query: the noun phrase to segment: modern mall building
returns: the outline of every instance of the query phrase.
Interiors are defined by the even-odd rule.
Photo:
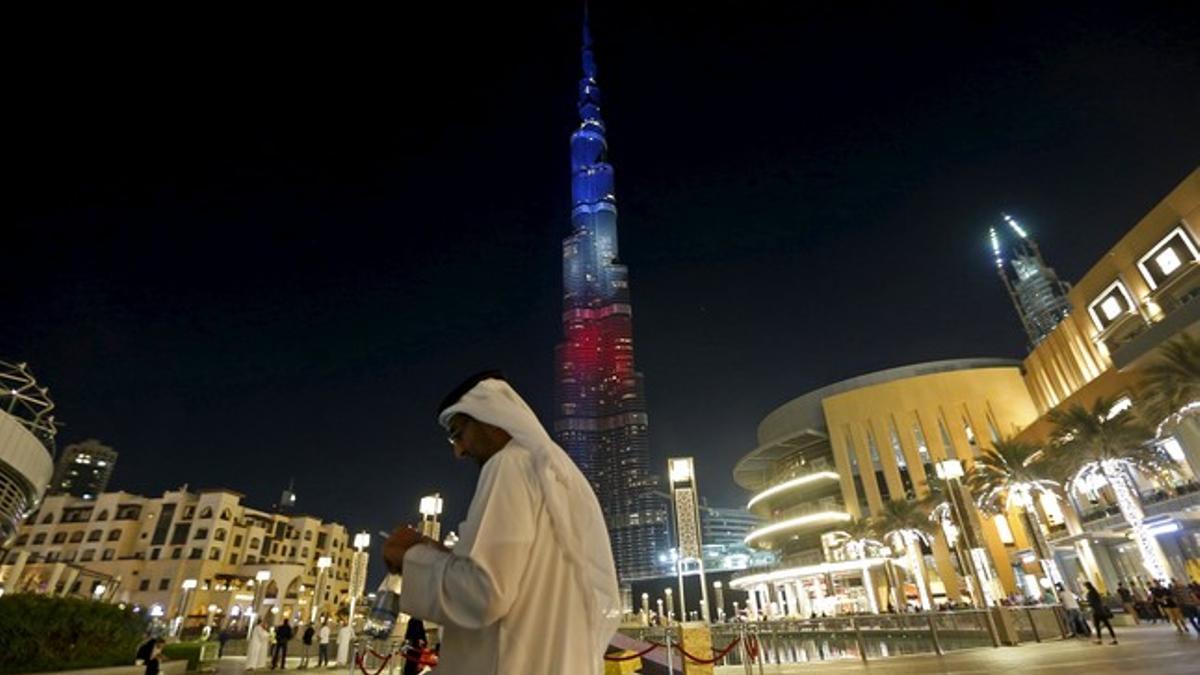
[[[1159,359],[1159,347],[1181,334],[1200,335],[1200,170],[1194,171],[1147,214],[1066,293],[1070,308],[1022,362],[993,359],[952,360],[912,365],[860,376],[802,395],[771,412],[758,426],[757,445],[735,465],[734,480],[749,492],[748,508],[767,521],[745,538],[750,545],[779,553],[780,561],[772,570],[752,570],[733,579],[731,586],[749,591],[749,611],[774,616],[881,611],[901,591],[904,601],[927,606],[967,598],[971,575],[976,577],[984,597],[991,601],[1010,595],[1038,595],[1048,569],[1035,563],[1038,542],[1029,538],[1028,519],[1013,511],[991,516],[977,508],[973,496],[947,468],[955,464],[969,471],[978,455],[1000,437],[1045,442],[1052,427],[1046,416],[1053,410],[1111,397],[1119,409],[1137,402],[1142,369]],[[1093,483],[1074,489],[1064,504],[1051,499],[1035,500],[1036,524],[1069,586],[1086,577],[1104,588],[1114,588],[1118,580],[1146,574],[1110,487]],[[1147,513],[1145,525],[1157,540],[1172,574],[1200,579],[1200,497],[1194,477],[1200,474],[1200,423],[1195,411],[1163,429],[1158,442],[1177,461],[1177,473],[1165,484],[1140,476],[1130,476]],[[955,527],[938,527],[917,555],[899,561],[883,542],[865,543],[849,555],[841,544],[858,518],[881,516],[888,500],[915,501],[925,497],[938,488],[962,513]]]
[[[87,500],[69,495],[50,496],[22,526],[0,572],[6,590],[96,597],[121,602],[169,621],[177,619],[187,627],[234,620],[243,623],[253,611],[309,620],[315,606],[318,615],[331,616],[350,598],[354,552],[344,526],[303,515],[266,512],[243,505],[241,494],[226,490],[190,491],[186,487],[152,498],[121,492],[106,492]]]

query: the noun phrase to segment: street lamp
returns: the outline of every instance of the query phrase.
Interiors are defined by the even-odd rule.
[[[318,577],[313,599],[310,609],[310,624],[316,621],[323,598],[326,581],[327,570],[332,564],[332,558],[329,556],[320,556],[317,561]]]
[[[181,632],[182,624],[186,617],[194,590],[196,589],[198,583],[196,579],[189,578],[182,581],[181,587],[184,592],[179,612],[176,618],[176,625],[173,634],[177,635]]]
[[[257,622],[262,610],[261,606],[265,598],[266,583],[271,579],[271,571],[264,569],[256,572],[255,577],[255,591],[254,602],[248,623],[247,640],[252,633],[255,623]]]
[[[440,524],[438,519],[442,512],[443,508],[443,500],[440,496],[440,492],[433,495],[422,497],[419,504],[419,511],[422,517],[422,534],[432,539],[436,540],[440,540]]]
[[[363,592],[365,585],[369,555],[366,551],[370,547],[371,536],[368,532],[363,531],[356,534],[353,541],[355,552],[352,558],[352,565],[349,588],[350,597],[349,612],[349,624],[353,626],[357,601]]]
[[[702,620],[710,622],[706,581],[703,562],[702,543],[698,497],[693,457],[677,457],[668,459],[668,472],[673,505],[675,513],[677,540],[677,554],[676,569],[679,587],[681,618],[687,620],[687,615],[683,580],[685,572],[685,564],[689,561],[695,561],[700,579],[700,611]]]

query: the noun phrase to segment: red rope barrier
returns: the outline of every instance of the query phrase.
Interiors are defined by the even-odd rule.
[[[384,657],[376,656],[376,658],[382,658],[383,661],[378,669],[373,673],[367,671],[364,665],[364,660],[362,655],[355,655],[356,664],[364,675],[379,675],[387,666],[391,659],[391,655]],[[372,650],[369,650],[374,655],[378,654]]]
[[[759,651],[759,645],[757,637],[752,634],[746,634],[746,647],[750,662],[754,662],[757,660]]]
[[[651,642],[648,648],[640,652],[625,656],[616,656],[604,655],[604,660],[609,661],[616,662],[632,660],[646,655],[655,649],[666,646],[658,643]]]
[[[740,638],[736,638],[726,647],[718,652],[714,650],[714,655],[712,659],[703,659],[695,656],[684,650],[681,643],[677,643],[675,646],[682,655],[695,663],[704,665],[713,664],[722,659],[740,642]]]

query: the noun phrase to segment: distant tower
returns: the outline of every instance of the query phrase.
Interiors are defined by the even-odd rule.
[[[1036,243],[1012,217],[1006,214],[1002,217],[1015,237],[1007,248],[1011,270],[1005,266],[1005,249],[995,227],[990,228],[989,234],[998,272],[1007,290],[1029,339],[1031,348],[1037,345],[1070,313],[1070,304],[1066,296],[1069,288],[1045,262]]]
[[[51,492],[57,494],[69,494],[87,500],[93,500],[101,493],[106,491],[118,456],[117,451],[95,439],[90,439],[66,446],[58,460],[51,483]]]
[[[294,491],[294,478],[289,478],[289,487],[282,492],[279,500],[278,509],[281,511],[288,511],[295,507],[296,499],[296,495]]]

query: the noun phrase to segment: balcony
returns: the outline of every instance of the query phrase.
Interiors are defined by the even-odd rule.
[[[752,497],[747,504],[746,508],[750,511],[756,505],[785,495],[789,495],[797,491],[808,491],[819,487],[823,490],[831,485],[837,487],[840,475],[830,469],[807,470],[797,467]]]

